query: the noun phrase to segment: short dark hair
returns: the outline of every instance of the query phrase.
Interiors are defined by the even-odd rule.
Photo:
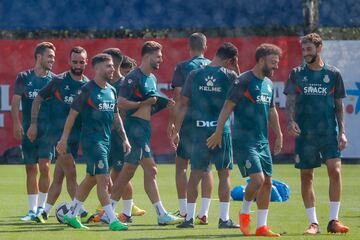
[[[121,64],[123,60],[123,55],[120,49],[118,48],[108,48],[103,50],[103,53],[109,54],[113,59],[114,63],[118,64],[116,65],[121,65]]]
[[[226,59],[230,59],[235,57],[238,56],[238,51],[237,47],[233,44],[229,42],[225,42],[227,43],[223,43],[218,49],[216,53],[216,56],[224,60]]]
[[[162,45],[160,43],[153,41],[149,41],[145,42],[141,50],[141,55],[142,57],[147,54],[150,54],[154,52],[162,49]]]
[[[80,54],[84,52],[87,56],[87,52],[83,47],[79,46],[77,46],[73,47],[70,51],[70,55],[69,55],[71,58],[72,53]]]
[[[265,57],[269,55],[276,55],[281,56],[282,52],[282,50],[277,46],[273,44],[266,43],[262,43],[256,50],[255,54],[255,58],[257,63],[260,59],[261,58]]]
[[[124,57],[120,67],[123,68],[132,68],[137,66],[136,60],[133,59],[128,56],[124,55]]]
[[[311,43],[313,43],[316,47],[320,47],[318,46],[322,45],[322,39],[320,35],[316,33],[311,33],[306,35],[302,37],[301,36],[300,43],[300,44]]]
[[[104,53],[100,53],[96,55],[92,58],[91,62],[93,67],[97,64],[100,63],[107,61],[112,60],[112,59],[111,55]]]
[[[35,61],[37,58],[37,54],[43,54],[46,50],[47,49],[53,49],[51,50],[56,51],[56,49],[54,45],[52,44],[54,43],[48,42],[42,42],[38,44],[37,44],[35,48],[34,55]]]
[[[206,48],[206,44],[207,40],[206,36],[202,33],[200,33],[196,32],[196,33],[191,34],[189,38],[189,47],[191,50],[198,51],[204,51]]]

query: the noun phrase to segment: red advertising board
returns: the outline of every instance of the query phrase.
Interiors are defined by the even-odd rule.
[[[251,69],[255,62],[254,52],[257,46],[262,43],[266,42],[275,44],[282,48],[283,54],[279,65],[279,69],[274,75],[273,80],[275,83],[276,92],[275,100],[279,107],[280,123],[284,133],[284,146],[283,153],[293,153],[293,139],[286,134],[286,121],[284,112],[285,98],[282,93],[282,89],[290,71],[293,67],[301,63],[301,53],[298,40],[298,37],[243,37],[241,38],[212,38],[208,39],[208,49],[205,55],[211,59],[215,52],[222,42],[231,42],[237,46],[239,50],[239,63],[241,71],[245,71]],[[15,80],[17,73],[34,66],[33,49],[40,40],[0,40],[0,155],[8,148],[21,144],[13,138],[10,111],[10,103],[13,93]],[[53,70],[56,74],[68,70],[68,58],[70,49],[77,45],[84,47],[88,52],[89,58],[104,49],[110,47],[117,47],[121,49],[123,53],[130,56],[135,59],[140,63],[140,51],[142,44],[146,41],[143,39],[121,39],[67,40],[55,39],[57,40],[45,39],[54,43],[57,49],[56,54],[56,62]],[[187,47],[187,39],[155,39],[163,45],[163,57],[164,61],[156,73],[159,85],[163,92],[171,96],[170,84],[174,68],[177,62],[185,60],[189,58]],[[168,117],[168,112],[164,111],[156,114],[152,120],[153,133],[152,134],[152,149],[155,154],[168,154],[173,152],[166,136],[166,129]],[[89,64],[85,72],[91,79],[93,72]]]

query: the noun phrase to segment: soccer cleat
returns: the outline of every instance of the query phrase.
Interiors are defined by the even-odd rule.
[[[183,218],[179,218],[169,213],[166,213],[166,214],[162,216],[158,216],[158,225],[164,226],[162,225],[173,225],[178,224],[184,221],[184,219]]]
[[[237,228],[241,227],[239,225],[234,223],[231,219],[227,219],[229,220],[224,221],[221,219],[219,219],[218,228]]]
[[[320,233],[320,229],[318,224],[316,223],[311,223],[308,228],[308,229],[305,230],[303,234],[306,235],[315,235]]]
[[[96,214],[91,215],[89,212],[85,211],[83,211],[80,215],[81,223],[85,223],[94,222],[93,220]]]
[[[273,237],[280,237],[280,234],[278,233],[273,232],[270,228],[264,225],[264,226],[261,227],[256,229],[256,236]]]
[[[116,220],[110,224],[109,225],[109,230],[114,231],[123,231],[128,229],[128,225],[120,222],[119,220]]]
[[[44,209],[42,207],[38,207],[37,210],[34,220],[35,221],[38,223],[45,223],[45,219],[44,219],[42,214],[44,213]]]
[[[146,212],[146,210],[141,209],[137,206],[133,204],[132,207],[131,212],[131,216],[143,216]]]
[[[208,219],[206,215],[202,216],[201,218],[198,216],[196,217],[195,222],[196,225],[208,225]]]
[[[185,221],[186,215],[185,213],[185,215],[181,215],[180,211],[178,209],[173,215],[179,218],[183,218]]]
[[[101,219],[105,214],[104,215],[105,211],[103,210],[99,211],[98,213],[94,214],[92,219],[90,220],[95,223],[101,222]]]
[[[249,236],[251,235],[250,227],[250,223],[251,221],[250,218],[250,214],[241,214],[239,215],[240,231],[244,234],[242,235]]]
[[[344,225],[338,220],[331,220],[328,224],[327,229],[328,233],[347,233],[349,231],[349,227],[348,227]]]
[[[64,216],[64,223],[76,229],[88,229],[88,227],[87,227],[81,223],[80,219],[79,217],[75,217],[71,218],[69,216],[65,215]]]
[[[121,213],[117,215],[118,220],[122,222],[123,223],[132,223],[132,216],[129,216],[123,213]]]
[[[194,228],[194,220],[191,218],[190,220],[186,220],[181,223],[175,227],[180,228]]]
[[[34,221],[36,217],[36,215],[34,211],[30,210],[29,211],[24,217],[20,218],[21,221]]]

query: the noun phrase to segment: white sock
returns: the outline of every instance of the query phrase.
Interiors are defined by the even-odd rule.
[[[206,216],[208,217],[209,208],[210,208],[211,199],[209,198],[202,198],[201,210],[200,208],[198,215],[200,217]]]
[[[115,212],[116,206],[117,208],[118,201],[111,199],[110,198],[110,202],[113,209]]]
[[[52,205],[48,203],[46,203],[45,206],[44,211],[45,211],[47,215],[49,215],[51,210],[53,206],[54,205]]]
[[[123,213],[128,216],[131,216],[131,212],[133,203],[133,199],[129,199],[131,200],[123,200],[123,208],[122,213]]]
[[[186,221],[189,221],[191,219],[195,220],[195,213],[196,207],[196,203],[187,203],[187,210]]]
[[[220,202],[219,204],[220,216],[220,220],[221,218],[224,222],[225,221],[229,220],[229,212],[230,202]]]
[[[330,202],[330,214],[329,218],[330,222],[332,220],[338,220],[339,211],[340,207],[340,202]]]
[[[185,198],[183,199],[178,199],[179,207],[180,214],[181,216],[185,216],[187,212],[186,213],[187,209],[187,199]]]
[[[117,218],[113,209],[113,208],[111,204],[107,204],[109,205],[103,206],[103,210],[104,209],[106,215],[108,216],[110,223],[111,224],[113,222],[117,220]]]
[[[44,208],[45,206],[46,201],[48,193],[39,192],[38,199],[38,207]]]
[[[167,214],[167,212],[164,208],[161,201],[154,203],[153,205],[155,208],[158,216],[162,216],[166,214]]]
[[[29,210],[33,211],[35,214],[37,210],[38,195],[36,194],[28,194],[28,202]]]
[[[83,212],[87,212],[88,211],[84,208],[84,204],[83,206],[82,204],[79,212],[81,215]]]
[[[248,214],[250,213],[250,209],[251,207],[252,201],[248,201],[244,199],[243,202],[243,203],[240,213],[243,214]]]
[[[258,209],[257,212],[257,228],[259,228],[263,226],[266,226],[267,224],[268,209]]]
[[[83,202],[81,202],[75,198],[74,199],[71,204],[70,210],[69,211],[66,215],[71,218],[73,218],[77,216],[78,216],[78,215],[83,204]]]
[[[316,211],[315,207],[311,208],[307,208],[306,210],[307,216],[308,214],[309,224],[314,223],[318,224],[317,216],[316,215]]]

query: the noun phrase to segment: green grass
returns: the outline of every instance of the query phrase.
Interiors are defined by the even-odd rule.
[[[33,223],[24,223],[18,220],[27,210],[27,199],[25,193],[25,171],[23,166],[17,165],[9,166],[1,164],[0,169],[1,182],[0,187],[0,239],[24,239],[28,240],[35,239],[47,239],[51,240],[60,239],[98,239],[183,239],[234,239],[243,237],[237,229],[221,230],[217,229],[218,213],[217,187],[213,193],[213,200],[210,209],[209,226],[197,226],[193,229],[177,229],[173,226],[162,227],[157,225],[155,212],[143,189],[143,175],[140,168],[133,181],[135,191],[134,198],[137,205],[147,210],[146,216],[140,217],[135,217],[127,232],[110,232],[106,225],[96,224],[90,224],[90,231],[75,230],[67,226],[58,224],[53,216],[45,225]],[[298,171],[294,169],[292,165],[274,165],[274,177],[290,185],[291,189],[291,197],[289,203],[271,203],[268,222],[273,230],[284,233],[283,239],[360,239],[360,192],[359,181],[360,165],[344,165],[342,170],[343,176],[343,188],[342,205],[340,215],[341,220],[351,228],[350,232],[346,235],[331,235],[326,233],[326,227],[328,220],[328,180],[325,166],[316,170],[315,187],[317,199],[317,212],[321,228],[323,232],[320,236],[312,237],[302,235],[303,230],[307,227],[307,220],[300,193]],[[174,178],[174,165],[159,165],[158,181],[162,199],[167,210],[174,211],[178,208]],[[94,210],[98,203],[94,189],[85,204],[87,210]],[[232,173],[232,182],[233,186],[245,184],[245,180],[240,177],[239,171],[236,167]],[[232,202],[231,203],[231,218],[238,222],[238,212],[241,206],[241,202]],[[78,165],[78,179],[81,179],[85,171],[84,165]],[[256,221],[255,204],[252,208],[252,229],[254,229]],[[64,191],[57,202],[69,201],[66,191]],[[254,236],[246,239],[256,239]]]

